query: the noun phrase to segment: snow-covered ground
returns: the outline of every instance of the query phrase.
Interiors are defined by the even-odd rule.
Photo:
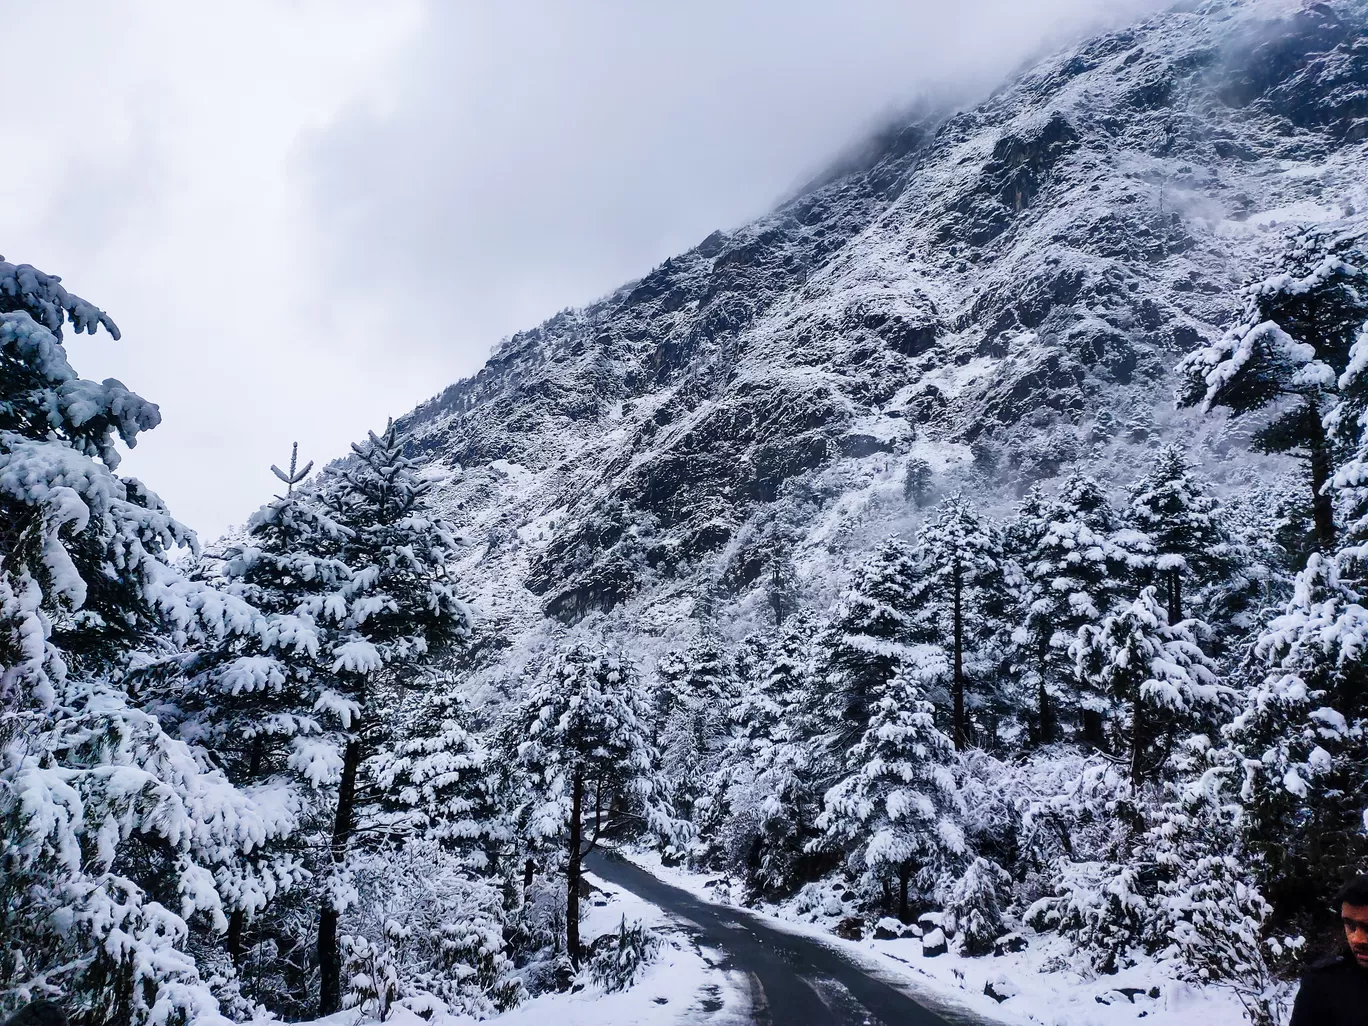
[[[657,958],[638,983],[626,991],[608,994],[591,985],[574,993],[542,995],[491,1021],[499,1026],[683,1026],[699,1022],[719,1026],[739,1026],[750,1021],[750,993],[744,976],[719,967],[720,953],[696,946],[684,929],[654,906],[587,873],[585,877],[594,889],[581,928],[586,945],[602,935],[616,932],[624,916],[628,924],[638,920],[655,930],[664,941]],[[427,1021],[404,1009],[395,1008],[385,1026],[470,1026],[477,1021],[467,1016],[437,1016]],[[367,1026],[375,1019],[349,1009],[299,1026]]]
[[[1194,987],[1164,976],[1153,964],[1142,964],[1110,976],[1099,976],[1082,968],[1062,938],[1020,929],[1029,946],[1021,952],[965,958],[951,952],[932,957],[923,956],[920,938],[847,940],[836,937],[830,929],[845,913],[798,912],[793,903],[750,911],[774,927],[819,940],[841,950],[875,976],[899,987],[922,1003],[952,1013],[959,1010],[1004,1023],[1038,1026],[1118,1026],[1144,1020],[1147,1026],[1241,1026],[1247,1022],[1240,1001],[1227,989]],[[715,874],[702,875],[662,865],[654,852],[623,852],[624,856],[657,876],[704,900],[726,904],[739,889]],[[984,993],[990,983],[999,995],[1010,995],[1000,1002]]]

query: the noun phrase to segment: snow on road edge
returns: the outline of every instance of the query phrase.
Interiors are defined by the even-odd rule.
[[[1243,1008],[1232,992],[1222,988],[1199,988],[1165,977],[1153,963],[1145,962],[1111,976],[1099,977],[1076,964],[1062,938],[1023,930],[1030,946],[1023,952],[968,958],[949,953],[934,957],[922,956],[920,939],[849,941],[830,932],[831,921],[800,921],[789,907],[769,905],[755,908],[733,905],[727,896],[738,887],[718,874],[701,874],[663,865],[655,851],[621,851],[620,855],[661,879],[711,904],[724,905],[761,918],[768,926],[815,940],[840,951],[879,979],[901,989],[916,1001],[961,1022],[966,1017],[1020,1026],[1119,1026],[1143,1020],[1146,1026],[1245,1026]],[[1014,993],[1001,1004],[983,992],[990,982]]]

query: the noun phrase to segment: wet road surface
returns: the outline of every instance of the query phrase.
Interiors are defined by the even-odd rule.
[[[721,950],[728,957],[722,968],[746,974],[750,982],[753,1022],[758,1026],[954,1026],[975,1020],[945,1017],[922,1006],[896,988],[873,977],[840,952],[817,941],[770,927],[760,918],[737,909],[711,904],[656,878],[647,871],[608,852],[596,852],[587,859],[586,868],[605,881],[625,889],[686,923],[700,946]]]

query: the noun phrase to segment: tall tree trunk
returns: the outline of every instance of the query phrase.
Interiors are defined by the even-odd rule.
[[[1310,407],[1308,447],[1310,451],[1310,466],[1313,522],[1318,546],[1322,551],[1329,551],[1333,546],[1336,534],[1332,499],[1325,489],[1332,472],[1332,457],[1329,440],[1325,433],[1317,403],[1311,402]]]
[[[1047,652],[1043,646],[1039,652],[1039,675],[1037,701],[1038,705],[1038,721],[1039,743],[1048,744],[1054,740],[1056,727],[1054,710],[1051,705],[1046,683],[1047,663]]]
[[[1094,709],[1082,709],[1083,738],[1086,745],[1094,750],[1105,751],[1104,720],[1101,712]]]
[[[341,1009],[341,958],[338,936],[339,912],[325,895],[319,919],[318,954],[320,970],[320,987],[319,1016],[334,1014]],[[335,869],[339,868],[345,859],[354,822],[356,783],[361,757],[361,743],[359,737],[354,736],[348,741],[345,751],[332,839],[332,856]]]
[[[911,866],[905,863],[899,866],[898,874],[899,886],[898,909],[898,919],[905,924],[908,920],[908,892]]]
[[[225,940],[227,951],[235,966],[240,966],[243,949],[243,940],[245,929],[245,912],[241,909],[235,909],[229,917],[228,928]]]
[[[1142,765],[1141,760],[1144,742],[1143,706],[1138,685],[1132,698],[1131,759],[1130,774],[1132,786],[1139,788],[1142,778]]]
[[[569,858],[567,869],[567,908],[566,913],[567,951],[574,966],[578,969],[580,958],[580,933],[579,892],[582,867],[582,832],[581,819],[584,791],[583,770],[576,768],[572,789],[572,803],[570,823]]]
[[[957,567],[953,576],[954,681],[953,686],[954,716],[954,741],[956,749],[961,751],[965,748],[966,730],[964,700],[963,641],[963,615],[962,604],[963,582],[962,571]]]

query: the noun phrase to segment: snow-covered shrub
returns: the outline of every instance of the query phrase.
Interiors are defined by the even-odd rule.
[[[634,984],[647,966],[655,959],[661,943],[659,937],[638,921],[628,926],[624,915],[617,932],[599,939],[604,942],[601,947],[596,944],[587,969],[590,979],[605,991],[611,992],[625,990]]]
[[[1152,918],[1146,898],[1139,889],[1139,872],[1135,867],[1100,861],[1080,862],[1061,860],[1057,870],[1055,896],[1035,902],[1026,912],[1026,922],[1039,931],[1057,931],[1067,937],[1075,948],[1086,953],[1094,969],[1101,973],[1113,973],[1132,964]]]
[[[1005,932],[1001,907],[1004,896],[1010,893],[1011,878],[1001,866],[985,858],[976,857],[965,872],[950,888],[944,911],[944,922],[954,938],[956,950],[964,955],[979,955],[991,952],[995,940]]]
[[[889,905],[905,920],[913,884],[923,893],[931,892],[943,874],[965,857],[965,840],[960,821],[963,813],[962,802],[951,766],[952,742],[936,726],[931,703],[926,701],[915,670],[904,667],[874,692],[874,710],[860,741],[847,754],[847,776],[826,793],[824,811],[817,821],[830,842],[845,850],[849,869],[858,875],[867,897]]]
[[[403,994],[391,951],[385,943],[373,942],[362,936],[344,935],[341,939],[344,975],[347,981],[343,1004],[345,1008],[355,1008],[381,1021],[387,1019],[392,1006]],[[396,922],[393,934],[401,934],[402,930]]]
[[[344,924],[351,935],[383,951],[395,966],[405,1004],[431,997],[453,1012],[487,1017],[517,1004],[526,994],[513,969],[501,881],[471,876],[458,854],[445,849],[435,839],[412,840],[400,848],[353,858],[357,899]]]

